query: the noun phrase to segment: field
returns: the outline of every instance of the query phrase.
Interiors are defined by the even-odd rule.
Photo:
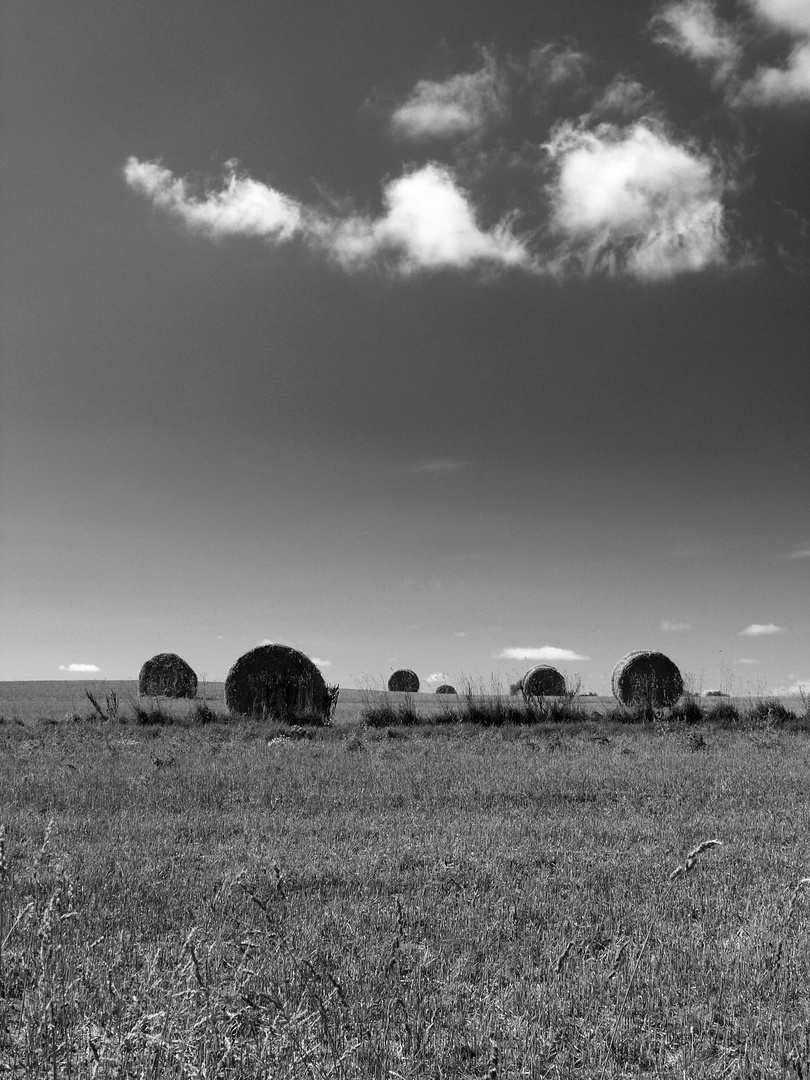
[[[268,721],[189,721],[190,703],[172,703],[175,724],[136,723],[128,713],[133,683],[91,688],[104,711],[113,689],[123,702],[118,720],[101,720],[77,683],[0,686],[0,821],[6,827],[0,869],[0,1075],[43,1078],[474,1077],[808,1077],[810,1066],[810,738],[806,721],[786,722],[773,712],[740,724],[619,723],[601,716],[528,726],[425,723],[368,727],[362,715],[381,695],[345,694],[332,728],[295,730]],[[207,687],[212,706],[221,710],[221,687]],[[707,840],[721,840],[690,859],[688,853]]]

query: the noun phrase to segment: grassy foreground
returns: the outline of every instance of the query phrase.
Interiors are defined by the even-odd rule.
[[[810,1068],[810,852],[810,739],[804,730],[583,723],[490,728],[438,725],[368,728],[353,722],[288,738],[279,725],[242,722],[192,727],[107,723],[100,719],[0,725],[0,819],[6,827],[0,864],[0,1076],[101,1078],[474,1077],[806,1077]],[[689,849],[716,837],[724,842],[688,860]]]

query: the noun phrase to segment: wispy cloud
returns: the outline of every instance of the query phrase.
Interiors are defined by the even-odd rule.
[[[101,670],[99,667],[93,664],[83,663],[72,663],[65,665],[60,663],[58,670],[65,672],[88,673],[96,673]]]
[[[323,667],[327,667],[331,666],[331,661],[326,659],[322,659],[317,657],[312,657],[312,662],[319,668]]]
[[[477,72],[457,74],[442,82],[423,80],[418,81],[406,100],[393,111],[390,123],[392,132],[399,137],[420,141],[476,135],[503,117],[506,110],[504,99],[505,87],[492,53],[485,53],[483,66]]]
[[[685,271],[694,271],[728,262],[722,197],[725,184],[716,163],[708,156],[669,135],[662,126],[646,120],[626,127],[603,123],[592,129],[566,122],[556,126],[546,147],[558,174],[549,189],[553,210],[553,227],[565,238],[561,257],[564,266],[574,262],[585,272],[625,273],[645,281],[665,280]]]
[[[752,624],[742,631],[739,636],[753,637],[774,635],[784,632],[785,628],[779,626],[772,623],[767,624]]]
[[[759,660],[751,658],[741,658],[735,662],[739,663],[738,664],[750,666],[758,665],[760,662]]]
[[[497,659],[511,659],[549,661],[585,661],[591,658],[580,654],[573,650],[551,646],[541,647],[507,647],[492,655]]]
[[[592,116],[603,119],[607,118],[616,121],[626,121],[652,115],[657,111],[655,104],[655,94],[645,89],[638,81],[620,74],[599,94],[590,110]]]
[[[792,560],[810,558],[810,547],[805,549],[800,549],[789,554],[785,557]]]
[[[185,179],[177,178],[157,161],[141,161],[131,156],[124,167],[124,179],[134,191],[151,199],[155,206],[177,217],[190,229],[215,237],[234,235],[248,235],[281,242],[289,240],[304,229],[304,213],[301,205],[271,187],[238,173],[236,161],[227,162],[224,185],[219,191],[205,190],[200,197],[193,196]]]
[[[665,620],[660,624],[661,631],[670,633],[671,632],[683,632],[691,629],[691,624],[684,622]]]
[[[384,212],[376,218],[358,214],[341,216],[306,207],[262,183],[237,175],[235,163],[230,162],[223,189],[193,197],[185,180],[176,178],[158,162],[142,162],[130,157],[123,171],[127,183],[134,191],[150,199],[155,206],[180,219],[189,229],[216,238],[228,236],[258,237],[273,243],[285,243],[297,236],[347,269],[359,269],[381,260],[392,272],[405,276],[424,270],[467,269],[477,266],[530,268],[535,264],[525,245],[513,232],[510,215],[488,229],[482,227],[470,195],[459,185],[452,170],[435,162],[412,170],[386,184],[383,194]]]
[[[426,682],[430,683],[447,681],[449,677],[446,673],[438,671],[431,674],[427,677]]]
[[[707,0],[680,0],[665,5],[654,17],[651,24],[654,40],[691,60],[710,66],[716,79],[724,79],[731,75],[742,59],[742,47],[735,28],[718,17],[712,3]]]
[[[753,18],[740,27],[718,16],[715,0],[675,0],[664,5],[650,22],[654,40],[710,70],[713,81],[721,87],[728,103],[737,106],[792,106],[810,100],[810,4],[805,0],[746,0]],[[760,63],[751,71],[757,52],[780,36],[790,44],[781,64]]]

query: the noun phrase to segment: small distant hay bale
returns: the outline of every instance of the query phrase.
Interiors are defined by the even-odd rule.
[[[277,719],[287,722],[307,717],[319,717],[326,723],[330,714],[331,694],[318,668],[307,656],[291,647],[279,644],[269,644],[256,647],[239,657],[228,672],[225,683],[225,702],[230,712],[246,716]]]
[[[549,665],[537,665],[525,674],[519,684],[520,690],[525,700],[536,697],[547,696],[563,696],[566,692],[565,680],[562,674],[555,668]]]
[[[144,662],[139,674],[139,695],[152,697],[161,696],[176,698],[196,698],[198,683],[197,675],[187,662],[175,653],[161,653]]]
[[[522,678],[515,683],[509,684],[509,695],[517,695],[522,693]]]
[[[639,704],[660,706],[671,705],[683,694],[684,686],[681,674],[675,663],[661,652],[639,650],[629,653],[618,662],[612,671],[611,686],[614,697],[623,705]]]
[[[436,688],[435,693],[438,694],[457,694],[456,688],[449,684],[442,684]]]
[[[420,684],[418,676],[412,670],[406,669],[401,669],[394,672],[389,678],[387,685],[389,691],[407,692],[414,693],[418,692]]]

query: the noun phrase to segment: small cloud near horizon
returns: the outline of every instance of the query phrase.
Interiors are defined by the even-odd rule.
[[[751,666],[760,664],[759,660],[751,658],[741,658],[736,662],[739,664]]]
[[[426,682],[430,683],[446,681],[450,678],[446,673],[439,671],[431,674],[427,677]]]
[[[786,686],[780,686],[772,687],[770,692],[776,695],[784,696],[803,695],[810,693],[810,678],[806,679],[800,679]]]
[[[804,548],[788,554],[786,558],[793,560],[800,559],[810,558],[810,548]]]
[[[785,632],[785,628],[776,625],[772,623],[769,624],[751,624],[745,630],[741,631],[739,636],[755,637],[760,636],[768,636]]]
[[[99,667],[93,664],[81,663],[71,663],[67,665],[60,664],[58,669],[61,671],[70,672],[74,672],[95,673],[101,670]]]
[[[411,467],[411,471],[415,473],[435,475],[444,475],[457,472],[467,467],[465,462],[452,459],[435,459],[417,463]]]
[[[318,658],[319,657],[312,657],[311,659],[314,664],[318,667],[326,667],[331,666],[331,661]]]
[[[579,654],[573,650],[551,646],[542,647],[505,647],[498,653],[493,653],[494,659],[511,659],[573,661],[587,661],[590,657]]]
[[[663,620],[660,626],[661,631],[666,632],[679,632],[691,630],[691,624],[684,622],[673,621],[667,620]]]

